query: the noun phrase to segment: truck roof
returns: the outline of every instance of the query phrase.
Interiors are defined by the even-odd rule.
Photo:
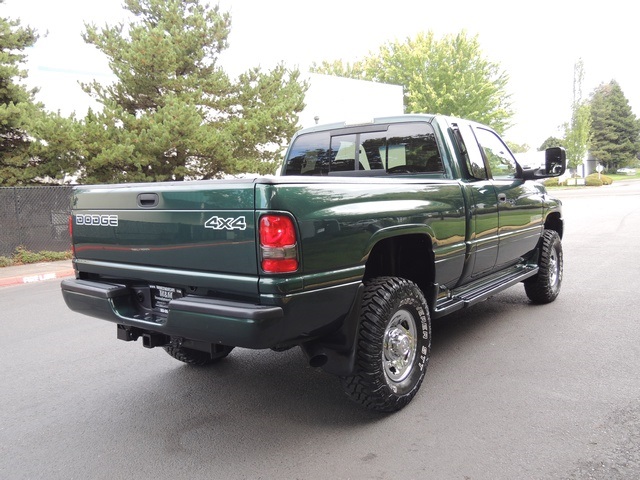
[[[318,131],[322,131],[331,130],[349,127],[363,127],[382,124],[399,123],[413,120],[414,121],[425,121],[430,122],[437,116],[433,114],[405,114],[401,115],[374,118],[370,121],[366,121],[354,123],[339,122],[317,125],[299,130],[296,134],[297,135]]]

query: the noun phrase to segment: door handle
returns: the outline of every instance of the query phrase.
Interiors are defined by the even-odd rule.
[[[503,203],[507,201],[507,197],[506,194],[502,193],[499,193],[497,198],[500,203]]]
[[[154,193],[142,193],[137,196],[137,202],[139,207],[146,208],[152,208],[157,206],[159,202],[159,195]]]

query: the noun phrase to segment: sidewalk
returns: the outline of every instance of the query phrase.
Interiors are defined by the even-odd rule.
[[[73,276],[74,272],[71,260],[63,260],[54,262],[46,262],[0,268],[0,288],[5,286],[37,282]]]

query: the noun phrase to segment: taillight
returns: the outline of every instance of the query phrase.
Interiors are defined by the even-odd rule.
[[[259,230],[261,254],[261,264],[263,271],[270,273],[284,273],[296,271],[299,265],[297,250],[297,240],[295,226],[292,219],[289,216],[271,214],[262,216],[259,223]]]
[[[71,249],[72,255],[75,255],[75,248],[73,240],[73,217],[71,214],[69,217],[68,224],[68,228],[71,244]]]

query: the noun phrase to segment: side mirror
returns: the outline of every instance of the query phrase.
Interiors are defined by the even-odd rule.
[[[545,157],[546,177],[555,177],[560,176],[565,173],[566,167],[566,150],[561,147],[554,147],[546,149],[545,153]]]
[[[562,176],[566,170],[566,150],[561,147],[552,147],[545,150],[545,167],[543,168],[522,170],[523,180],[532,180]]]

